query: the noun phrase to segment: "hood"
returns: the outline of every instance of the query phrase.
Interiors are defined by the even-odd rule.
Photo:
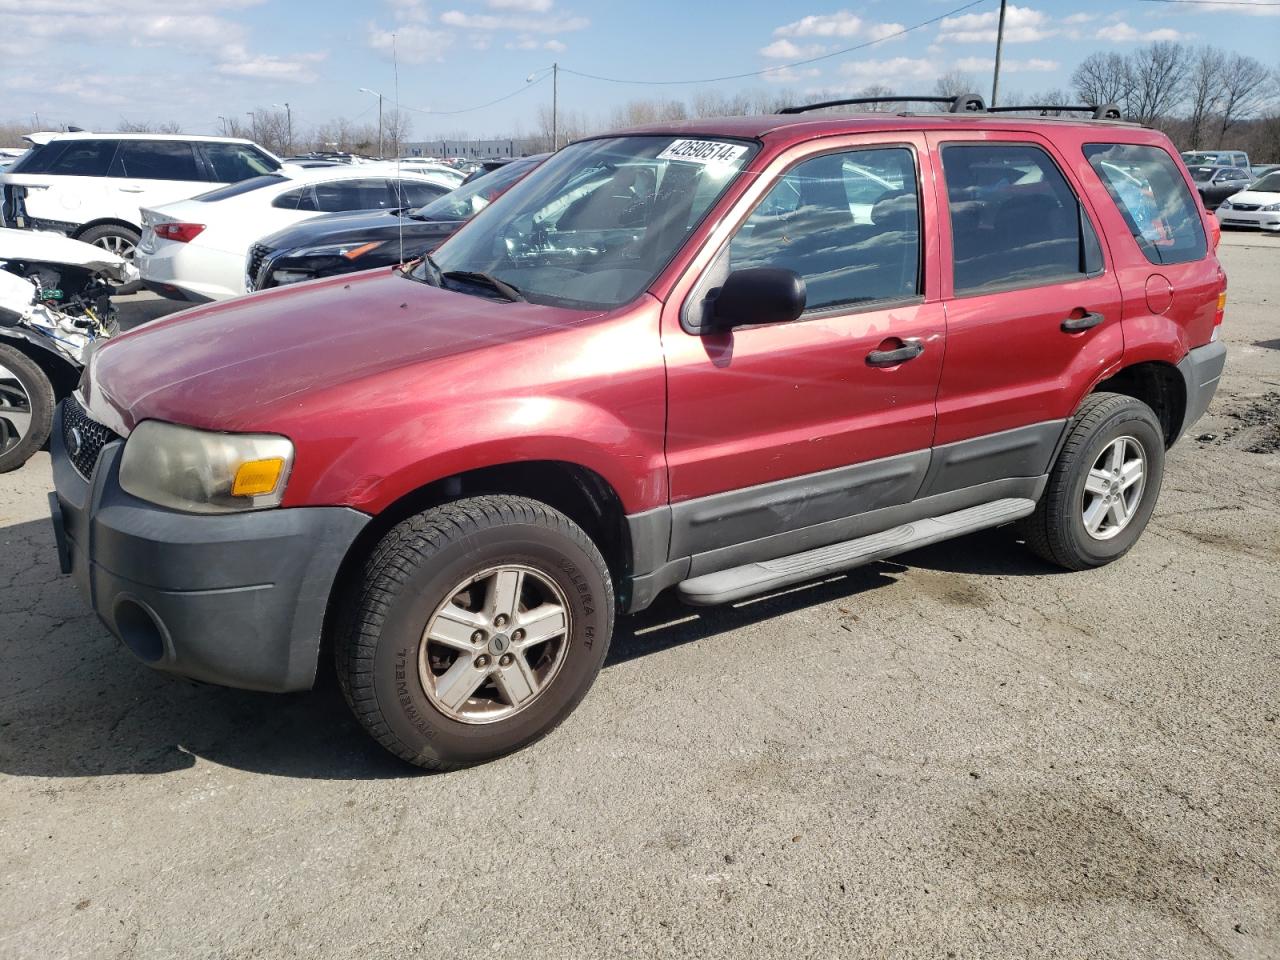
[[[396,269],[383,269],[276,289],[178,313],[113,339],[95,352],[82,389],[93,413],[119,433],[128,433],[140,420],[153,418],[216,430],[270,430],[273,411],[296,411],[309,391],[325,390],[407,366],[421,364],[578,325],[600,314],[518,302],[510,303],[441,289],[400,276]]]
[[[323,215],[283,229],[260,240],[259,244],[271,251],[291,250],[323,244],[394,239],[403,234],[406,244],[443,239],[455,231],[463,221],[424,221],[401,215],[394,210]]]
[[[0,228],[0,261],[15,261],[77,267],[101,274],[122,283],[129,282],[137,278],[137,271],[127,260],[100,247],[51,232]]]

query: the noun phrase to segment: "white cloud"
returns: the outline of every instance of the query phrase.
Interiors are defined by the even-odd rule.
[[[559,33],[583,30],[591,24],[588,18],[571,14],[561,14],[535,17],[518,14],[473,14],[458,10],[448,10],[440,16],[440,23],[462,29],[498,32],[503,31],[522,33]]]
[[[816,68],[803,68],[781,67],[768,70],[761,77],[768,83],[793,84],[806,79],[811,79],[820,75],[821,71]]]
[[[1023,59],[1002,59],[1001,69],[1002,73],[1045,72],[1052,72],[1058,70],[1060,65],[1057,61],[1037,58]],[[970,73],[990,73],[994,68],[994,58],[980,57],[966,57],[955,60],[955,67],[959,70]]]
[[[786,38],[780,38],[760,49],[759,53],[766,58],[786,60],[797,60],[818,55],[827,49],[823,44],[812,44],[801,46]]]
[[[1075,13],[1064,18],[1061,22],[1067,25],[1077,25],[1093,21],[1098,18],[1096,14],[1086,13]]]
[[[865,32],[866,36],[873,40],[882,40],[902,33],[906,28],[903,24],[891,22],[890,23],[872,24],[868,26]]]
[[[799,20],[779,27],[774,30],[774,35],[780,37],[851,37],[859,34],[863,22],[861,18],[846,10],[842,10],[831,14],[805,16]]]
[[[1140,31],[1126,22],[1121,21],[1099,29],[1095,35],[1096,39],[1114,42],[1138,42],[1177,41],[1183,39],[1184,35],[1171,28],[1161,28],[1148,31]]]
[[[367,28],[367,46],[389,58],[394,47],[396,57],[408,63],[417,64],[442,61],[444,52],[455,42],[453,33],[414,24],[401,25],[394,29],[387,29],[371,22]]]
[[[873,81],[891,84],[895,81],[909,80],[932,79],[938,72],[937,61],[921,58],[897,57],[880,60],[860,60],[842,64],[839,69],[841,74],[859,81]]]
[[[978,14],[966,14],[946,18],[941,21],[938,37],[939,41],[959,43],[995,43],[999,14],[997,10]],[[1006,43],[1035,42],[1052,36],[1057,32],[1052,26],[1049,17],[1041,11],[1009,4],[1006,13],[1004,39]]]
[[[228,76],[273,80],[309,82],[315,79],[316,75],[312,67],[326,58],[326,53],[311,53],[287,57],[258,54],[253,56],[246,49],[236,46],[225,51],[222,60],[215,68],[218,73]]]
[[[551,52],[560,53],[567,50],[567,45],[561,41],[556,39],[552,39],[547,41],[543,44],[543,48]]]
[[[487,0],[487,4],[491,9],[523,11],[527,12],[544,13],[550,11],[553,5],[553,0]]]

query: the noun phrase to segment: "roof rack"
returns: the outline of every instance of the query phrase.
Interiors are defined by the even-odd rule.
[[[1046,115],[1050,112],[1084,112],[1091,113],[1094,120],[1122,120],[1122,113],[1120,107],[1112,102],[1098,105],[1049,105],[1045,104],[992,106],[986,108],[987,113],[1003,113],[1039,111],[1042,115]]]
[[[935,103],[948,105],[948,112],[954,113],[973,112],[982,112],[986,109],[984,101],[980,94],[968,93],[955,96],[895,96],[863,97],[835,100],[803,105],[790,106],[777,111],[781,114],[798,114],[830,107],[887,103]]]

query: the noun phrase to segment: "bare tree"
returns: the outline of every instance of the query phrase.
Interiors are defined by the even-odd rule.
[[[155,123],[148,121],[132,121],[122,118],[117,125],[117,132],[126,133],[154,133],[177,134],[182,132],[181,124],[172,120]]]
[[[1143,124],[1154,124],[1168,115],[1183,99],[1186,83],[1185,63],[1186,51],[1181,44],[1169,41],[1157,41],[1134,52],[1128,62],[1132,84],[1125,100],[1126,112],[1129,118]]]
[[[1072,74],[1072,82],[1080,98],[1087,104],[1095,106],[1108,103],[1121,103],[1127,100],[1133,83],[1129,64],[1124,56],[1117,53],[1099,53],[1092,54],[1080,63]]]
[[[975,92],[977,88],[977,83],[971,75],[958,69],[952,69],[942,74],[935,80],[934,91],[936,96],[952,98],[963,94]],[[938,109],[945,110],[946,105],[938,105]]]
[[[1254,58],[1233,52],[1226,59],[1222,73],[1222,87],[1220,107],[1219,147],[1231,126],[1239,120],[1253,115],[1268,99],[1271,93],[1272,75],[1263,64]]]
[[[1187,89],[1189,112],[1187,118],[1186,143],[1191,149],[1200,149],[1204,144],[1207,122],[1218,111],[1223,92],[1223,82],[1226,57],[1220,49],[1204,44],[1195,50],[1191,58],[1191,69],[1188,76]]]
[[[410,138],[412,131],[412,118],[408,112],[400,109],[391,109],[384,112],[383,119],[383,129],[385,143],[390,144],[390,152],[386,155],[396,157],[401,156],[401,144]]]
[[[893,88],[883,84],[872,84],[857,92],[857,96],[861,98],[890,97],[895,95]],[[894,108],[894,104],[877,101],[867,104],[872,112],[890,111]]]

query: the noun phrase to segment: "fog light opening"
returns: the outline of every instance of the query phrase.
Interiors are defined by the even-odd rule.
[[[164,654],[165,646],[163,629],[155,615],[147,608],[138,602],[128,599],[119,599],[114,607],[114,618],[116,629],[121,639],[130,650],[144,662],[153,663],[161,659]]]

